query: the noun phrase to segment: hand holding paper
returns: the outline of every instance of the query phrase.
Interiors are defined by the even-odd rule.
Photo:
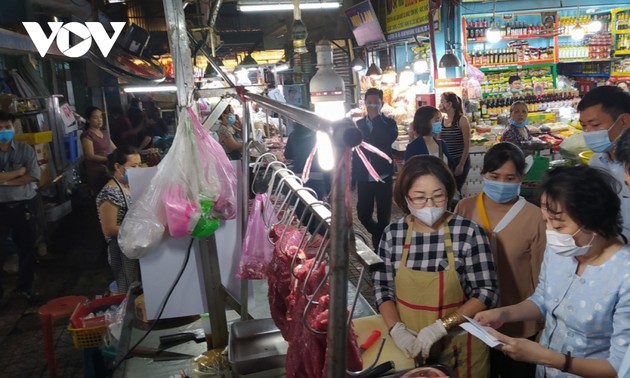
[[[487,332],[485,328],[478,323],[473,319],[464,315],[464,317],[468,322],[460,324],[460,328],[461,327],[468,332],[482,341],[489,346],[493,348],[497,346],[502,344],[499,340]]]

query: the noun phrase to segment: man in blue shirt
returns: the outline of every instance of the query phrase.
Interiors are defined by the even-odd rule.
[[[622,163],[615,156],[615,143],[624,130],[630,128],[630,93],[624,91],[620,88],[612,86],[602,86],[593,89],[584,95],[577,108],[580,114],[580,122],[582,126],[585,143],[594,153],[589,162],[589,166],[601,169],[612,175],[619,182],[621,189],[618,194],[621,201],[621,210],[623,225],[623,234],[627,240],[630,240],[630,189],[624,185],[624,171]]]
[[[360,221],[372,237],[373,249],[377,249],[384,229],[390,222],[392,202],[393,177],[394,169],[393,164],[378,155],[364,150],[365,155],[380,177],[380,182],[371,177],[363,163],[355,151],[353,155],[352,162],[352,182],[357,188],[358,193],[357,214]],[[363,134],[363,140],[377,148],[391,158],[393,153],[392,145],[398,136],[396,121],[381,114],[381,110],[383,103],[383,92],[376,88],[371,88],[366,91],[365,98],[365,105],[367,109],[367,116],[357,121],[357,125]],[[376,202],[377,220],[373,220],[373,211]]]
[[[6,259],[8,250],[7,245],[8,236],[11,229],[13,241],[17,244],[19,262],[18,275],[16,285],[16,292],[30,301],[36,299],[36,295],[32,289],[36,259],[35,255],[37,195],[36,184],[40,177],[40,170],[34,149],[25,143],[14,141],[13,117],[9,114],[0,110],[0,282],[2,272],[1,268]],[[0,299],[2,296],[2,289],[0,285]]]

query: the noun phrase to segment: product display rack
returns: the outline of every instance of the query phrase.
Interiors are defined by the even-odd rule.
[[[630,7],[626,7],[622,8],[617,8],[612,10],[612,20],[611,24],[612,40],[612,46],[614,50],[614,55],[617,59],[612,63],[611,76],[619,78],[626,78],[630,77]]]

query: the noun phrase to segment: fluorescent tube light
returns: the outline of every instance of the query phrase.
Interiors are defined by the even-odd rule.
[[[126,93],[152,92],[176,92],[178,88],[174,85],[163,85],[159,86],[144,86],[130,87],[126,87],[122,90]]]
[[[281,4],[275,3],[277,4],[251,5],[239,5],[238,10],[242,12],[250,12],[273,11],[286,11],[293,10],[294,8],[293,4]],[[300,4],[300,10],[325,9],[336,9],[340,7],[340,4],[337,2],[325,3],[310,3]]]

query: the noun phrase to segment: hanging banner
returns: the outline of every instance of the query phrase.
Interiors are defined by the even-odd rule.
[[[344,10],[349,22],[352,31],[358,46],[362,46],[366,44],[385,41],[385,38],[380,25],[376,14],[369,0],[367,0]]]
[[[419,34],[428,33],[429,29],[429,0],[387,0],[386,19],[386,24],[387,40],[391,40],[404,39]],[[435,28],[438,29],[440,24],[434,18]]]

